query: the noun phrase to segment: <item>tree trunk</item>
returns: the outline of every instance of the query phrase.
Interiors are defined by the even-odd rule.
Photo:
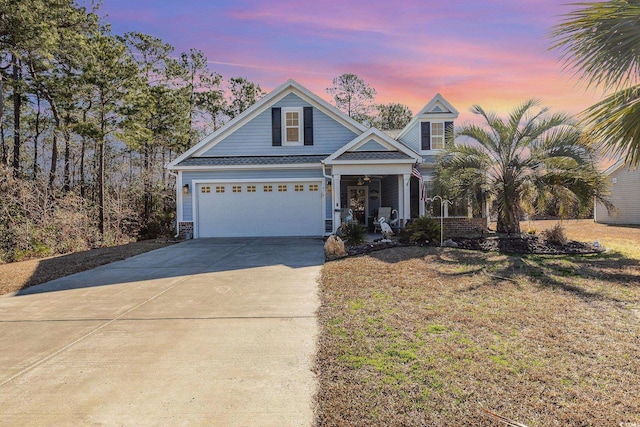
[[[64,155],[63,185],[63,192],[69,192],[71,187],[70,172],[70,134],[69,127],[71,119],[67,113],[64,120],[64,138],[65,142]]]
[[[14,107],[14,134],[13,157],[12,163],[13,175],[17,177],[20,173],[20,165],[21,131],[20,127],[21,109],[21,103],[22,99],[21,97],[20,82],[22,77],[21,75],[20,62],[16,56],[12,54],[11,61],[13,69],[12,72],[12,77],[14,81],[13,101]]]
[[[519,198],[512,195],[510,195],[505,198],[509,201],[506,201],[503,209],[498,212],[498,219],[496,229],[498,233],[515,234],[520,234],[521,232],[519,221],[519,216],[520,212],[519,207]]]
[[[104,182],[104,165],[105,155],[104,151],[105,137],[105,104],[104,100],[101,100],[101,115],[100,119],[101,121],[101,134],[98,143],[98,207],[99,213],[98,218],[99,222],[98,225],[101,236],[104,237],[105,225],[105,218],[104,209],[105,205]]]
[[[152,204],[151,184],[150,183],[151,178],[149,145],[146,141],[143,147],[143,181],[144,193],[143,197],[144,211],[144,216],[143,216],[145,223],[149,222],[151,218]]]
[[[1,158],[0,162],[4,165],[6,166],[8,163],[8,150],[5,138],[4,126],[3,123],[0,123],[0,139],[1,147],[2,149],[0,154]]]
[[[2,124],[4,111],[4,91],[2,75],[0,72],[0,125]]]
[[[86,137],[82,135],[81,141],[80,164],[80,168],[79,172],[80,176],[80,194],[83,199],[85,198],[86,194],[85,195],[86,190],[85,185],[85,173],[84,169],[86,145]],[[83,123],[86,123],[86,116],[87,112],[85,109],[83,112]]]
[[[36,180],[38,175],[39,170],[38,163],[38,148],[40,132],[40,95],[36,93],[36,110],[35,127],[34,144],[33,167],[33,179]]]

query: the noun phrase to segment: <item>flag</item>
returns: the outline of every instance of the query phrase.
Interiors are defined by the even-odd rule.
[[[420,200],[422,201],[426,200],[426,188],[424,182],[423,177],[420,171],[418,162],[417,162],[413,165],[411,174],[418,179],[420,188]]]

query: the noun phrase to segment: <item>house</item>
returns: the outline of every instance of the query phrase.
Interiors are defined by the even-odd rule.
[[[610,200],[613,204],[615,208],[612,212],[608,212],[605,206],[600,203],[596,202],[594,208],[594,220],[598,223],[609,224],[640,225],[640,171],[636,169],[632,169],[624,166],[622,159],[604,171],[610,181]]]
[[[401,226],[407,219],[425,214],[425,204],[420,201],[419,179],[412,175],[412,167],[417,163],[426,182],[431,177],[437,156],[442,150],[458,115],[457,110],[438,93],[395,138],[375,128],[369,128],[355,121],[295,81],[289,80],[274,90],[250,108],[167,165],[168,169],[177,176],[177,215],[179,234],[197,237],[288,236],[322,236],[334,232],[349,208],[360,223],[370,226],[380,206],[396,209]]]

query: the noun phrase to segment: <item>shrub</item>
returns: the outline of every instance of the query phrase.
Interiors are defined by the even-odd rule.
[[[537,232],[536,228],[532,227],[530,227],[526,230],[526,234],[531,235],[536,235],[537,233]]]
[[[558,223],[552,228],[544,231],[542,234],[547,243],[553,243],[563,245],[567,243],[567,238],[564,232],[564,228]]]
[[[411,221],[406,228],[406,232],[411,242],[418,243],[430,243],[436,241],[440,238],[441,229],[438,221],[428,216],[422,216]]]
[[[357,245],[362,243],[366,240],[367,234],[365,227],[361,225],[354,222],[349,223],[343,223],[341,227],[342,230],[341,237],[347,245],[352,246]]]

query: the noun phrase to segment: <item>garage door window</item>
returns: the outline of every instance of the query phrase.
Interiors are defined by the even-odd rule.
[[[211,191],[211,187],[209,186],[202,186],[201,189],[201,193],[210,193]]]
[[[287,190],[287,185],[278,185],[278,191],[281,192],[286,192]]]
[[[263,192],[271,192],[273,191],[273,187],[270,185],[266,185],[264,186],[263,187]]]
[[[250,186],[247,186],[247,192],[252,193],[256,192],[256,186],[252,185],[248,185]]]
[[[319,188],[317,184],[310,184],[309,187],[309,191],[318,191]]]
[[[235,193],[241,193],[242,191],[242,186],[236,185],[232,187],[232,192]]]
[[[216,193],[224,193],[225,191],[225,187],[223,186],[216,186]]]
[[[296,184],[294,188],[296,192],[300,192],[304,191],[304,185],[300,185]]]

